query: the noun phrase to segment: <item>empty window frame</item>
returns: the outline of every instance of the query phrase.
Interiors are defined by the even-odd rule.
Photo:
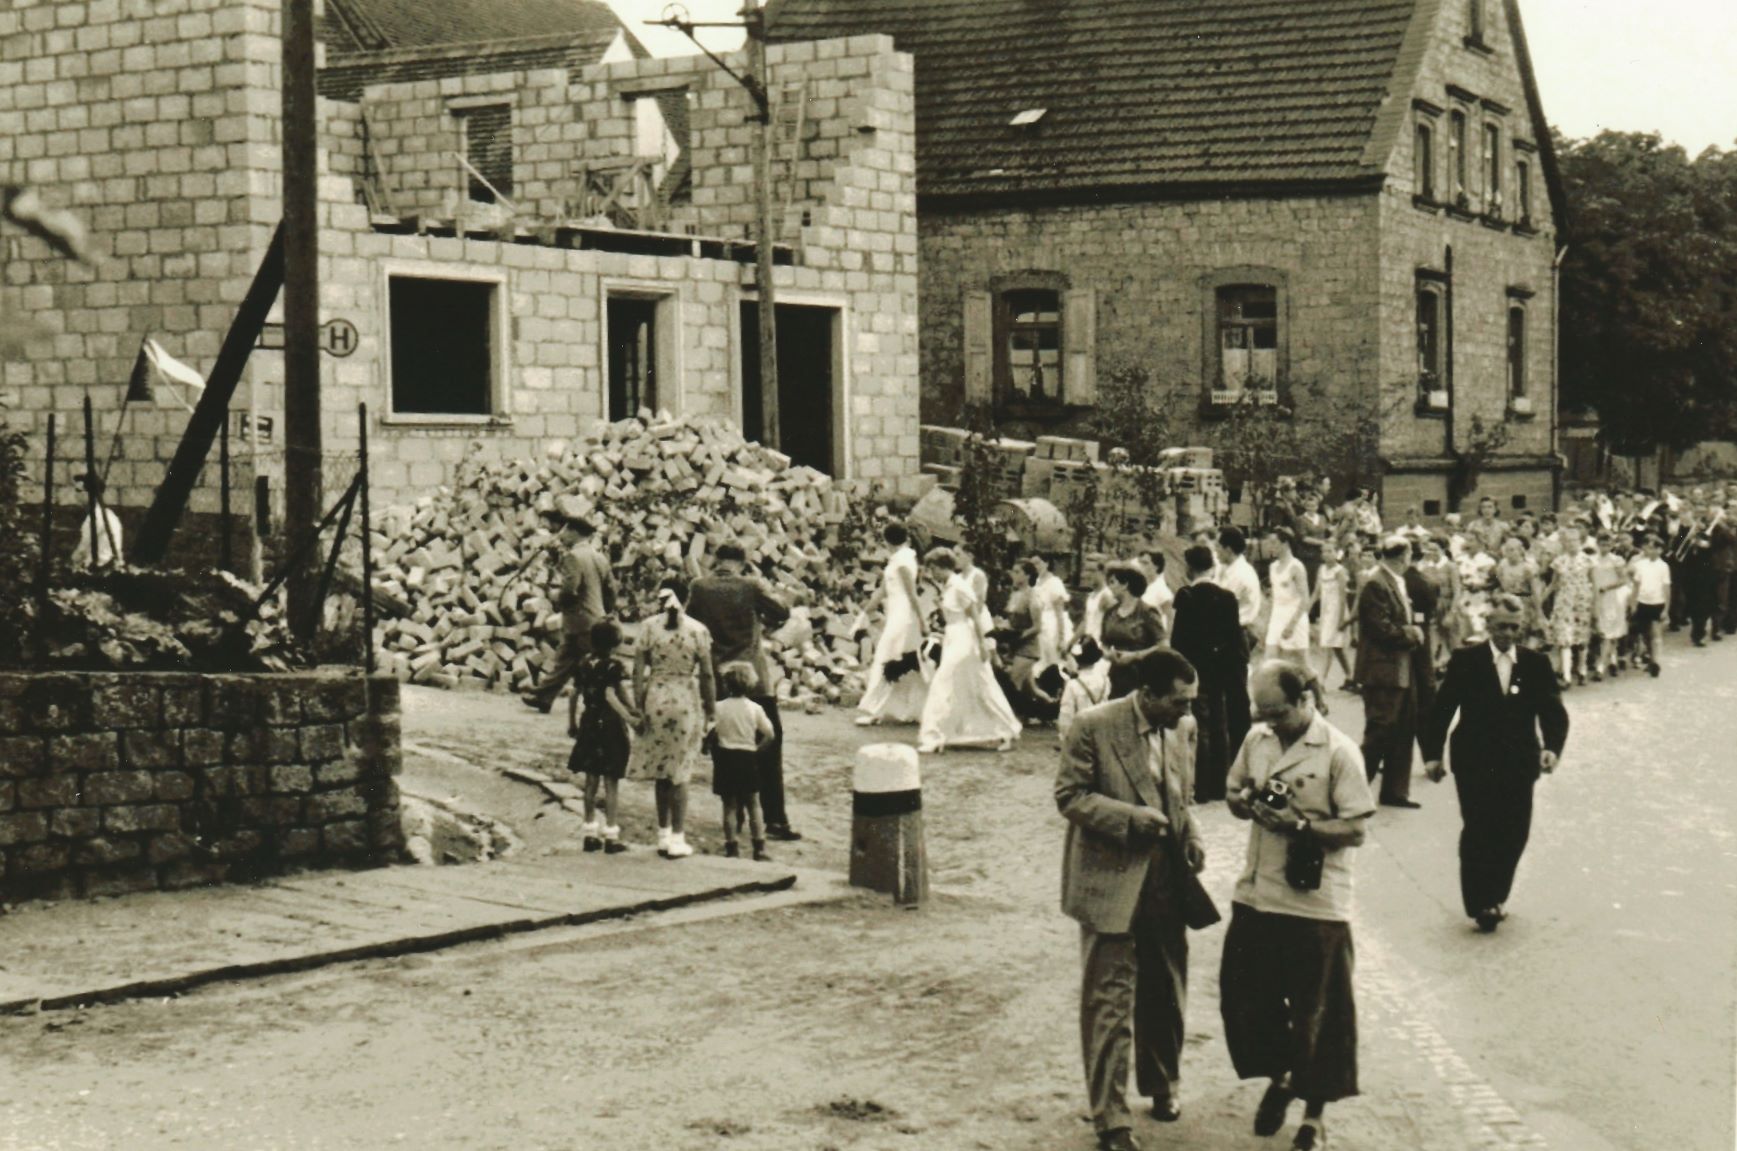
[[[1467,42],[1478,45],[1484,45],[1486,37],[1486,8],[1487,0],[1467,0]]]
[[[1228,393],[1240,393],[1246,390],[1271,391],[1277,388],[1279,339],[1278,292],[1276,286],[1263,284],[1233,284],[1219,287],[1216,293],[1220,364],[1215,388]]]
[[[513,193],[513,164],[512,109],[508,103],[454,107],[450,111],[460,125],[464,155],[469,167],[467,171],[468,198],[473,202],[496,203],[498,196],[511,197]]]
[[[1039,289],[1021,289],[1002,293],[1001,302],[1005,317],[1004,336],[1004,360],[1006,367],[1006,396],[1011,401],[1060,404],[1063,399],[1063,354],[1062,295],[1059,291]]]
[[[391,355],[391,405],[394,415],[475,417],[497,415],[499,327],[498,304],[501,285],[493,280],[467,280],[394,274],[388,277],[388,307]]]
[[[1526,159],[1518,159],[1515,166],[1514,207],[1517,221],[1521,226],[1530,227],[1532,223],[1532,195],[1531,166]]]

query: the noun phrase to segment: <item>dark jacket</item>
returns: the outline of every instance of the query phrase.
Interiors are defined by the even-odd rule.
[[[747,576],[717,574],[693,581],[686,610],[689,616],[706,626],[713,639],[712,659],[715,671],[720,674],[727,663],[742,661],[753,666],[760,683],[754,695],[772,695],[767,663],[761,642],[763,625],[775,628],[789,618],[789,609],[768,591],[763,580]]]
[[[1455,774],[1511,774],[1534,780],[1539,772],[1539,751],[1547,749],[1560,755],[1569,731],[1569,717],[1561,699],[1556,674],[1545,655],[1517,645],[1508,694],[1502,692],[1489,642],[1459,649],[1452,656],[1418,741],[1426,761],[1439,761],[1456,712],[1460,721],[1452,736],[1450,764]]]
[[[1411,686],[1412,650],[1415,645],[1404,630],[1413,624],[1402,600],[1392,584],[1390,574],[1384,566],[1364,584],[1357,601],[1358,631],[1358,647],[1355,665],[1355,679],[1364,686],[1402,688]]]
[[[1247,675],[1248,652],[1239,620],[1237,601],[1233,593],[1212,582],[1191,583],[1177,591],[1175,598],[1171,646],[1191,662],[1203,679],[1203,686],[1217,689]]]

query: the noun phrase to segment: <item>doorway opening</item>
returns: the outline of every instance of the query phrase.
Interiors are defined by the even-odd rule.
[[[777,309],[779,448],[795,462],[834,476],[844,458],[842,414],[843,405],[839,397],[841,369],[837,356],[840,309],[822,306],[779,304]],[[743,301],[740,308],[742,404],[743,435],[751,441],[763,441],[764,433],[757,301]]]

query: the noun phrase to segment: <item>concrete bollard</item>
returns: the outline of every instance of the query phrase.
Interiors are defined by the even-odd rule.
[[[849,884],[892,894],[896,904],[914,908],[926,899],[928,886],[918,756],[916,749],[905,744],[873,744],[858,749],[853,777],[853,821]]]

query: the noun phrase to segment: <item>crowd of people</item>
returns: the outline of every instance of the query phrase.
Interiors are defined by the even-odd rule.
[[[595,541],[595,526],[588,521],[551,512],[560,548],[559,581],[554,598],[564,617],[562,645],[525,703],[547,713],[569,680],[574,682],[568,729],[574,740],[568,766],[582,786],[584,851],[624,852],[617,806],[622,779],[652,782],[657,820],[657,851],[664,859],[682,859],[695,853],[685,835],[690,783],[698,764],[710,754],[712,792],[721,802],[726,856],[741,855],[740,834],[748,832],[753,859],[768,860],[767,840],[798,841],[802,836],[790,827],[784,799],[781,720],[763,644],[764,629],[787,620],[790,610],[748,566],[744,549],[731,543],[717,548],[711,570],[693,579],[674,574],[659,583],[657,613],[640,623],[631,667],[621,657],[623,629],[614,617],[617,606],[612,568]]]

